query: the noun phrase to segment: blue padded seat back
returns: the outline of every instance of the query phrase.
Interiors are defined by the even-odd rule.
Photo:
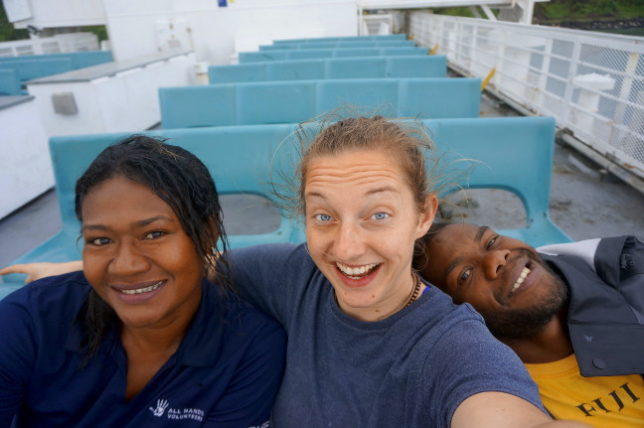
[[[360,110],[366,110],[366,114],[377,113],[384,116],[393,117],[398,117],[399,98],[398,96],[401,83],[395,80],[387,79],[379,80],[375,86],[375,80],[363,79],[358,80],[354,79],[350,80],[330,80],[320,81],[317,86],[317,100],[316,109],[320,114],[334,110],[345,105],[350,106],[355,106]]]
[[[480,78],[409,78],[405,79],[340,79],[262,82],[183,87],[160,88],[159,93],[161,120],[164,129],[208,126],[301,122],[342,107],[354,107],[354,113],[370,114],[376,113],[390,117],[446,118],[451,117],[478,117],[480,107]]]
[[[386,77],[447,77],[447,59],[445,55],[433,55],[431,56],[399,56],[389,57],[386,67]]]
[[[218,66],[209,66],[208,70],[210,83],[223,83],[246,82],[250,82],[263,81],[267,80],[267,69],[268,63],[252,63]],[[291,63],[296,61],[287,61]]]
[[[419,55],[427,55],[428,49],[421,47],[385,47],[383,48],[346,48],[324,49],[283,49],[266,51],[244,52],[239,52],[239,63],[259,62],[276,60],[299,59],[342,57],[384,56]]]
[[[44,60],[63,60],[67,59],[71,62],[71,66],[70,70],[74,70],[113,61],[113,59],[111,51],[88,51],[84,52],[76,52],[51,54],[33,55],[14,57],[0,57],[0,66],[4,63],[19,60],[39,61]]]
[[[385,57],[367,57],[357,60],[353,58],[337,58],[332,60],[328,60],[326,67],[327,75],[329,79],[356,78],[373,78],[386,77],[386,68],[388,62]]]
[[[324,65],[326,60],[320,59],[314,59],[310,60],[277,61],[266,63],[250,63],[247,65],[251,66],[256,64],[264,67],[265,71],[265,79],[256,79],[255,82],[262,81],[302,80],[325,79],[325,72]]]
[[[330,58],[335,56],[335,49],[308,49],[304,50],[278,50],[269,52],[270,56],[277,54],[283,56],[277,59],[294,59],[292,60],[301,59]],[[256,54],[263,55],[263,52],[255,52]],[[240,63],[244,61],[240,61]]]
[[[16,70],[14,69],[3,69],[0,62],[0,95],[22,95],[21,83]]]
[[[235,124],[242,125],[281,123],[296,123],[301,121],[305,118],[310,118],[316,115],[316,86],[308,81],[292,82],[274,82],[270,84],[261,83],[241,84],[237,86],[237,119]]]
[[[280,39],[274,40],[274,44],[291,43],[315,43],[325,41],[360,41],[369,40],[373,41],[380,40],[404,40],[407,38],[405,34],[392,34],[388,35],[360,36],[323,37],[309,38],[287,39]]]
[[[266,81],[287,80],[367,78],[402,77],[447,77],[447,62],[445,55],[413,55],[411,56],[386,56],[351,58],[322,58],[303,60],[280,60],[209,67],[210,84]]]
[[[458,184],[464,188],[496,188],[510,191],[520,198],[525,208],[527,227],[500,232],[524,241],[535,247],[554,242],[567,242],[571,240],[549,220],[548,209],[555,127],[554,118],[545,117],[497,118],[461,119],[446,119],[427,121],[431,136],[444,155],[441,160],[453,172],[460,170],[460,174],[446,176],[448,187],[447,193],[458,190]]]
[[[159,94],[163,127],[198,127],[232,125],[238,124],[237,94],[237,87],[233,85],[210,85],[208,86],[193,86],[177,88],[159,88]]]
[[[57,59],[18,59],[10,61],[4,61],[0,63],[0,69],[11,69],[15,70],[20,81],[23,82],[34,79],[47,76],[61,73],[73,70],[73,65],[71,60],[67,58],[59,58]]]
[[[416,46],[415,42],[411,40],[389,40],[375,41],[370,40],[366,41],[328,41],[301,43],[282,43],[274,45],[259,45],[259,51],[266,51],[280,49],[313,49],[320,48],[324,49],[335,48],[368,48],[373,47],[377,48],[390,47],[403,47]]]

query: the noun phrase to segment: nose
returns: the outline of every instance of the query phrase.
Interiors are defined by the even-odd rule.
[[[364,242],[359,227],[353,223],[349,222],[342,222],[339,226],[334,245],[334,255],[338,258],[346,262],[348,262],[362,255],[364,251]]]
[[[145,272],[150,266],[149,261],[134,244],[125,241],[118,244],[116,251],[108,267],[110,274],[121,276],[127,276]]]
[[[497,250],[494,250],[487,253],[484,259],[484,272],[488,279],[496,279],[506,265],[508,258],[510,254],[510,251],[505,249],[501,249]]]

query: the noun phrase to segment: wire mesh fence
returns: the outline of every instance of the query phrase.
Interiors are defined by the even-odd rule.
[[[574,136],[607,158],[644,179],[644,38],[499,22],[480,19],[441,16],[423,12],[413,12],[410,19],[410,32],[419,43],[447,56],[450,66],[465,74],[489,79],[490,86],[498,92],[536,113],[555,117],[559,128],[571,130]]]

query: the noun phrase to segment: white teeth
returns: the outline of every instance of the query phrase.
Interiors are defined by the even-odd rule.
[[[511,290],[511,292],[513,292],[517,290],[522,284],[531,271],[528,267],[524,267],[519,277],[513,286]]]
[[[162,285],[163,281],[159,281],[159,282],[147,287],[137,289],[125,290],[121,290],[122,294],[132,295],[150,292],[155,290],[159,288]]]
[[[359,279],[361,274],[363,275],[371,270],[378,265],[376,263],[364,265],[359,267],[351,267],[338,262],[336,262],[336,265],[340,271],[352,279]]]

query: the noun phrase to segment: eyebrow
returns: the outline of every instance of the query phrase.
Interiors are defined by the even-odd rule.
[[[153,223],[157,221],[163,220],[172,222],[173,220],[169,217],[163,215],[159,215],[150,218],[137,221],[134,224],[135,227],[144,227]],[[82,225],[81,232],[88,230],[106,230],[110,229],[106,226],[98,224],[91,224],[87,225]]]
[[[475,237],[475,241],[478,242],[480,242],[482,237],[485,233],[487,231],[491,229],[487,226],[480,226]]]
[[[451,271],[455,269],[457,265],[458,265],[462,262],[462,258],[460,257],[459,257],[454,260],[450,264],[446,270],[445,274],[445,278],[447,278],[451,272]]]
[[[445,277],[447,278],[452,271],[462,262],[463,258],[462,257],[458,257],[454,260],[453,260],[447,268],[445,272]],[[487,226],[480,226],[478,229],[474,239],[476,242],[480,242],[482,238],[486,231],[490,230],[491,229]]]

